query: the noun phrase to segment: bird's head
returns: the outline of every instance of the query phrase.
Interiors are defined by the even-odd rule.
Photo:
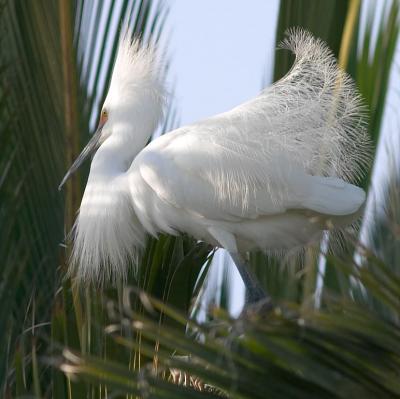
[[[138,39],[132,40],[129,35],[125,34],[120,41],[109,88],[100,115],[97,129],[88,143],[74,162],[66,174],[59,187],[59,190],[68,179],[80,166],[84,161],[95,153],[108,138],[112,137],[122,140],[126,146],[143,148],[150,136],[154,131],[162,118],[166,102],[165,75],[161,61],[157,56],[157,47],[152,44],[144,44]]]

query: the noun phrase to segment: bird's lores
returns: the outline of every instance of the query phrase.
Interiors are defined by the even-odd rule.
[[[65,180],[89,154],[94,154],[86,187],[74,229],[74,243],[72,255],[72,267],[79,279],[100,281],[125,277],[127,261],[134,259],[145,244],[147,234],[155,236],[160,232],[171,234],[187,233],[212,245],[225,248],[234,256],[255,249],[278,251],[304,245],[318,238],[327,226],[342,227],[353,222],[358,217],[365,198],[365,192],[353,184],[362,174],[368,160],[368,141],[360,98],[349,76],[339,69],[331,52],[323,42],[303,30],[292,30],[283,43],[283,47],[292,50],[296,56],[293,67],[285,77],[263,91],[255,98],[229,111],[170,132],[146,144],[163,116],[166,93],[155,47],[151,45],[142,46],[126,37],[121,40],[108,93],[104,103],[98,130],[66,175]]]

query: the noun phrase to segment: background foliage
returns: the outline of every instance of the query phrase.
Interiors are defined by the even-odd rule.
[[[119,2],[4,0],[0,10],[0,223],[2,234],[0,242],[1,275],[0,290],[0,377],[2,397],[73,398],[147,397],[162,398],[219,397],[256,398],[297,398],[400,397],[398,378],[400,357],[399,301],[400,295],[399,259],[400,201],[398,166],[388,175],[384,212],[377,214],[369,236],[368,247],[359,244],[356,235],[345,236],[349,249],[340,256],[327,255],[325,268],[318,261],[320,248],[311,249],[304,267],[298,264],[284,265],[261,254],[253,254],[249,261],[277,305],[267,314],[248,310],[235,320],[223,309],[209,309],[206,324],[199,324],[193,316],[199,308],[199,298],[213,252],[210,248],[187,237],[161,236],[159,240],[149,240],[137,277],[130,275],[130,288],[120,286],[100,291],[88,287],[78,291],[69,280],[63,279],[68,251],[63,243],[79,205],[86,174],[75,177],[60,194],[56,189],[67,167],[76,156],[92,131],[110,79],[120,29],[129,24],[131,33],[156,42],[164,35],[163,24],[168,14],[166,3],[150,0],[126,0]],[[374,4],[370,5],[364,31],[360,27],[360,0],[281,0],[276,39],[279,43],[287,27],[302,26],[328,42],[341,64],[354,78],[369,108],[371,137],[376,146],[382,133],[382,121],[391,73],[398,73],[393,62],[399,31],[399,5],[397,0],[387,1],[380,21],[374,22]],[[293,61],[287,52],[279,51],[275,60],[274,79],[284,76]],[[176,122],[176,112],[172,106],[162,130],[170,130]],[[224,304],[231,290],[226,286],[221,291]],[[371,171],[367,171],[364,187],[369,188]]]

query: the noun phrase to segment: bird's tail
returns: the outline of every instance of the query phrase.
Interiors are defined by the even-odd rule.
[[[341,216],[355,214],[361,208],[365,201],[366,195],[363,189],[335,177],[309,176],[310,182],[308,194],[303,203],[304,208],[323,214],[335,216]]]

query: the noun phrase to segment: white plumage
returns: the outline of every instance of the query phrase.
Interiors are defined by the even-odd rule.
[[[277,251],[302,246],[319,237],[328,224],[340,228],[356,219],[365,200],[365,192],[351,183],[360,178],[369,158],[369,146],[360,98],[350,78],[339,69],[332,54],[323,42],[300,30],[292,30],[282,46],[293,51],[296,59],[291,71],[282,79],[265,90],[257,97],[227,112],[170,132],[145,145],[162,117],[166,94],[155,48],[149,45],[142,47],[126,38],[121,41],[108,94],[104,104],[105,116],[93,143],[84,151],[84,156],[97,149],[92,161],[90,173],[75,227],[72,266],[80,279],[100,282],[106,279],[125,278],[127,260],[135,260],[146,239],[146,234],[185,232],[234,253],[257,249]],[[71,174],[82,160],[83,156],[73,166]]]

